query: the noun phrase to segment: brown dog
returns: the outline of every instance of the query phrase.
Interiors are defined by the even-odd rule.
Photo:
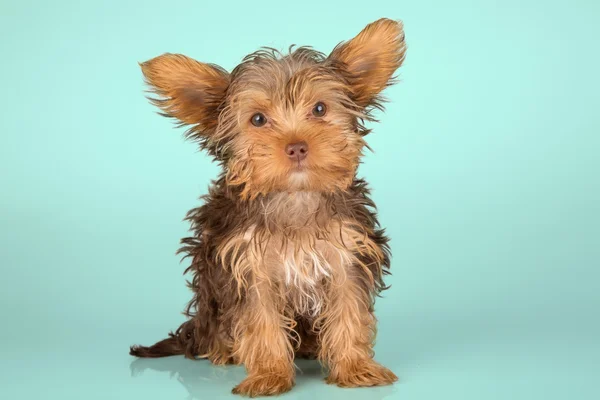
[[[190,127],[187,136],[198,141],[222,166],[223,172],[203,199],[205,204],[187,214],[195,235],[183,240],[182,251],[191,258],[193,298],[185,313],[190,319],[168,338],[150,347],[133,346],[130,354],[140,357],[159,357],[182,354],[190,358],[207,358],[216,364],[244,364],[249,375],[232,392],[252,396],[280,394],[294,386],[294,357],[317,358],[329,368],[327,382],[346,387],[385,385],[398,380],[391,371],[372,360],[376,321],[373,311],[375,297],[385,288],[383,278],[389,269],[389,242],[379,227],[366,184],[355,176],[368,131],[362,122],[372,120],[371,110],[382,107],[381,91],[393,83],[393,76],[404,60],[406,50],[402,23],[383,18],[365,27],[354,39],[337,46],[329,56],[303,46],[284,55],[267,48],[247,56],[230,74],[216,65],[201,63],[181,55],[166,54],[141,64],[144,76],[158,98],[151,100],[167,115]]]

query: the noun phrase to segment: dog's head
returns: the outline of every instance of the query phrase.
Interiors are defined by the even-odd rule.
[[[215,65],[198,62],[183,55],[165,54],[141,64],[143,74],[157,97],[152,100],[166,115],[177,119],[184,125],[191,125],[188,136],[195,139],[225,166],[228,185],[240,186],[243,198],[251,198],[273,192],[294,191],[308,191],[331,192],[348,188],[354,178],[365,143],[363,137],[369,132],[361,123],[370,119],[370,110],[381,107],[380,93],[393,82],[393,75],[403,62],[406,53],[402,23],[387,19],[381,19],[368,25],[353,39],[337,46],[328,57],[304,46],[283,55],[274,50],[264,49],[249,55],[230,73]]]

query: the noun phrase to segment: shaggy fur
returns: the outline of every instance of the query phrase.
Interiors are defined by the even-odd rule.
[[[327,382],[346,387],[382,385],[394,382],[397,376],[373,360],[376,321],[373,311],[375,297],[386,288],[383,277],[389,273],[389,243],[378,223],[366,183],[355,176],[368,132],[362,122],[372,120],[371,110],[381,107],[381,92],[393,82],[393,75],[405,58],[405,45],[402,23],[384,18],[365,27],[355,38],[336,47],[329,56],[303,46],[284,54],[265,48],[248,56],[230,73],[212,64],[201,63],[181,55],[165,54],[141,64],[143,73],[156,98],[151,99],[165,115],[191,127],[186,133],[221,164],[223,173],[212,185],[201,206],[187,213],[194,234],[184,240],[180,251],[192,260],[186,271],[193,276],[190,286],[194,295],[186,310],[188,320],[167,338],[149,347],[133,346],[130,354],[140,357],[159,357],[182,354],[189,358],[207,358],[215,364],[244,364],[249,376],[232,391],[247,396],[274,395],[290,390],[294,384],[294,357],[317,358],[329,368]],[[286,149],[296,142],[304,146],[302,156]]]

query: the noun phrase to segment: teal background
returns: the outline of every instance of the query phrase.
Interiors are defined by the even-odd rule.
[[[153,343],[184,320],[180,313],[190,297],[176,251],[189,226],[181,220],[217,173],[217,167],[147,102],[138,63],[165,52],[178,52],[231,69],[246,54],[264,45],[285,49],[292,44],[307,44],[326,52],[380,16],[404,20],[408,49],[400,83],[386,92],[391,101],[368,140],[375,153],[367,155],[359,173],[371,182],[382,222],[392,239],[393,267],[392,289],[376,304],[380,325],[375,357],[399,375],[401,381],[393,387],[347,390],[324,385],[318,365],[302,363],[295,389],[285,399],[600,399],[600,229],[599,2],[595,1],[334,1],[297,3],[210,1],[12,1],[0,1],[0,399],[208,399],[228,397],[230,389],[245,376],[242,367],[220,368],[179,358],[135,361],[128,354],[128,345]]]

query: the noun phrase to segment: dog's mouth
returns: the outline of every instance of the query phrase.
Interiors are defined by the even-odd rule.
[[[306,165],[301,164],[294,166],[290,172],[288,178],[288,183],[291,188],[303,188],[308,184],[308,180],[309,176],[307,172],[307,169]]]
[[[303,161],[296,161],[298,162],[293,162],[292,169],[293,172],[299,172],[304,171],[308,169],[307,163]]]
[[[305,158],[303,159],[297,159],[289,160],[289,162],[288,166],[290,173],[300,172],[307,171],[309,168],[309,164]]]

